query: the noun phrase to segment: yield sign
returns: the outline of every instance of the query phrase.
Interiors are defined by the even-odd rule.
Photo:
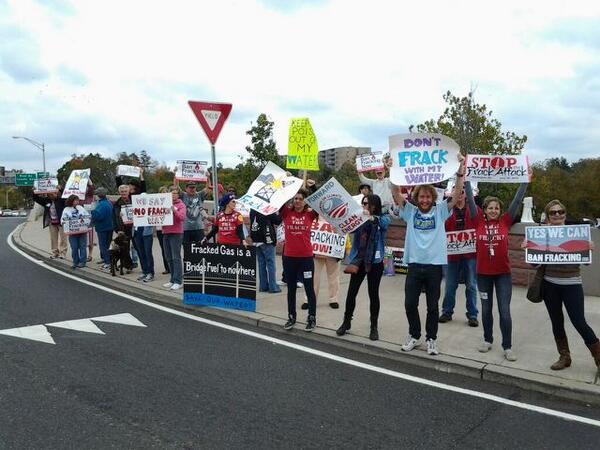
[[[188,103],[212,145],[215,145],[221,130],[232,109],[232,104],[220,103],[213,103],[193,101],[188,101]]]

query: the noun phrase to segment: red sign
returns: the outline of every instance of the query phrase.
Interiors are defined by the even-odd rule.
[[[220,103],[213,103],[193,101],[187,101],[197,119],[202,127],[211,144],[215,145],[221,130],[232,109],[232,104]]]

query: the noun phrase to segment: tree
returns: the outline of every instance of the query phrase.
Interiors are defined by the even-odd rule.
[[[146,151],[147,150],[141,150],[140,154],[139,161],[140,166],[144,168],[145,171],[151,169],[155,168],[158,164],[158,162],[150,157]]]
[[[246,150],[251,154],[249,160],[251,164],[262,169],[268,161],[278,164],[279,157],[276,144],[273,138],[273,130],[274,122],[268,120],[266,114],[262,113],[257,118],[256,125],[252,125],[250,129],[245,133],[251,137],[251,146],[246,146]]]
[[[104,187],[110,192],[116,191],[116,184],[115,180],[116,168],[117,163],[111,158],[106,158],[97,153],[94,154],[90,153],[87,155],[79,154],[81,155],[72,154],[71,159],[64,164],[57,172],[57,177],[60,184],[64,185],[73,170],[86,169],[91,169],[90,173],[90,177],[95,187]]]

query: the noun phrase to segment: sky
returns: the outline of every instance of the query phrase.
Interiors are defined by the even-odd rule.
[[[231,167],[238,163],[250,141],[246,133],[261,112],[275,122],[275,138],[281,154],[287,152],[287,127],[291,117],[309,117],[321,149],[343,146],[368,146],[374,150],[388,150],[388,135],[408,132],[408,126],[439,116],[445,107],[442,97],[446,90],[463,97],[473,88],[476,101],[487,105],[506,130],[529,136],[525,151],[533,161],[561,155],[572,161],[600,154],[600,1],[453,1],[255,0],[184,1],[0,0],[0,165],[9,169],[42,170],[42,152],[16,135],[45,143],[47,167],[53,173],[75,153],[98,152],[105,156],[145,150],[155,159],[172,167],[177,159],[210,160],[210,145],[186,102],[190,100],[232,103],[233,108],[216,145],[217,161]]]

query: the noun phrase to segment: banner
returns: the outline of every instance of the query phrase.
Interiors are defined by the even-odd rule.
[[[195,242],[184,243],[184,288],[183,303],[190,305],[199,305],[243,310],[248,311],[256,311],[256,251],[254,247],[220,244],[209,244],[201,245]]]
[[[352,232],[366,221],[369,218],[363,214],[363,209],[334,177],[327,181],[319,190],[306,199],[306,203],[321,216],[324,220],[328,222],[338,234],[344,235]]]
[[[131,205],[126,205],[121,207],[120,212],[121,218],[124,225],[129,225],[133,224],[133,206]]]
[[[318,159],[318,143],[310,122],[308,118],[294,118],[290,120],[288,144],[288,150],[286,167],[289,169],[319,170]]]
[[[43,178],[34,181],[33,188],[33,193],[37,194],[58,193],[58,182],[57,178]]]
[[[137,227],[140,226],[160,226],[173,224],[172,199],[171,193],[151,194],[144,193],[139,195],[132,195],[133,221],[133,225]]]
[[[89,229],[91,222],[91,216],[86,212],[85,214],[78,210],[75,214],[74,212],[71,217],[66,216],[61,221],[65,235],[71,235],[87,233]]]
[[[527,155],[469,155],[466,156],[466,181],[475,181],[499,183],[522,183],[531,181],[531,171]]]
[[[311,241],[314,254],[343,259],[345,255],[346,235],[340,235],[333,230],[330,224],[323,220],[319,220],[318,222],[313,222],[311,230]]]
[[[525,257],[525,261],[530,264],[579,264],[592,262],[592,253],[590,248],[591,234],[591,229],[589,224],[583,225],[547,226],[535,226],[525,227],[526,244]]]
[[[439,134],[412,133],[393,135],[389,137],[390,156],[392,163],[390,170],[390,180],[395,184],[401,186],[412,186],[438,183],[450,178],[457,172],[459,165],[458,159],[459,147],[457,143],[450,138]]]
[[[118,165],[117,168],[117,176],[123,176],[134,177],[139,178],[141,173],[141,168],[138,166],[122,165]]]
[[[80,170],[73,170],[70,175],[63,191],[62,198],[67,198],[71,195],[77,195],[79,199],[84,200],[86,195],[87,187],[90,176],[90,169],[84,169]]]
[[[289,176],[281,168],[269,161],[258,177],[250,186],[247,193],[237,200],[237,203],[241,203],[247,207],[255,210],[264,215],[269,215],[279,211],[280,208],[295,195],[302,186],[303,181],[297,177]]]
[[[177,162],[176,179],[179,180],[201,182],[207,182],[208,178],[208,173],[207,169],[208,165],[207,161],[189,161],[179,160]]]
[[[448,231],[446,232],[447,242],[447,255],[456,255],[467,254],[476,252],[476,234],[475,229],[465,229],[467,230]]]
[[[384,153],[380,151],[380,152],[367,153],[356,156],[356,166],[359,173],[370,171],[379,170],[384,170],[384,161],[383,159]]]

